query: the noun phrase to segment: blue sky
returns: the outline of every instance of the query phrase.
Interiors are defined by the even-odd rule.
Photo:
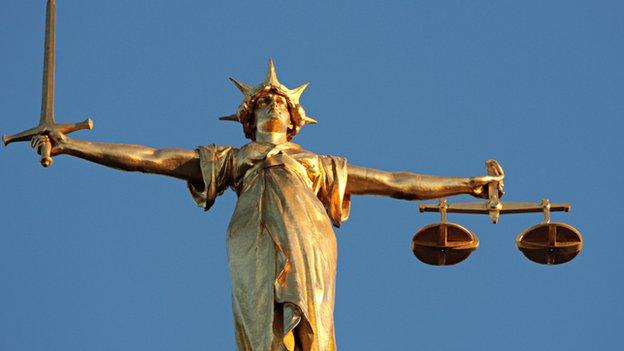
[[[56,121],[73,122],[92,116],[96,129],[72,134],[77,139],[189,148],[210,143],[239,146],[247,142],[240,126],[215,119],[235,111],[241,94],[226,80],[230,75],[253,85],[264,78],[268,56],[275,60],[280,80],[288,86],[311,82],[301,102],[319,124],[305,127],[294,141],[317,153],[346,156],[351,163],[388,170],[403,170],[440,175],[467,176],[484,174],[483,160],[496,157],[506,170],[507,200],[572,202],[572,213],[553,214],[553,219],[575,225],[585,236],[585,249],[573,262],[559,266],[539,266],[525,259],[515,247],[515,235],[541,220],[540,214],[503,216],[499,224],[490,225],[486,216],[450,215],[449,219],[469,228],[480,237],[481,246],[464,264],[443,268],[423,265],[410,252],[410,239],[418,228],[439,220],[436,214],[418,214],[417,203],[374,197],[354,197],[350,220],[338,230],[339,261],[335,318],[338,346],[344,350],[411,350],[542,349],[559,350],[616,349],[624,314],[621,239],[624,84],[624,6],[618,1],[326,2],[88,1],[58,0]],[[182,182],[162,177],[119,172],[67,157],[57,157],[51,169],[43,169],[27,144],[15,144],[0,150],[2,200],[0,204],[0,350],[234,350],[229,281],[225,251],[225,231],[236,200],[232,192],[225,193],[208,214],[195,207]],[[39,119],[44,15],[44,1],[9,1],[0,13],[0,134],[11,134],[33,126]]]

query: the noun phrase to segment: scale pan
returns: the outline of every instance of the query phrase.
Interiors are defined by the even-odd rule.
[[[451,223],[438,223],[426,226],[417,231],[412,240],[411,246],[414,254],[420,261],[427,264],[440,266],[445,265],[453,265],[463,261],[479,246],[479,241],[477,237],[467,229],[457,224]]]
[[[529,228],[520,234],[516,240],[516,244],[519,250],[531,261],[542,264],[553,265],[565,263],[575,258],[582,249],[583,245],[583,239],[579,231],[575,228],[567,224],[558,222],[551,223],[541,223]]]

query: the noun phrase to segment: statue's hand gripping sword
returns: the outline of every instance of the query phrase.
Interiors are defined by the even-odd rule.
[[[56,0],[48,0],[46,8],[46,24],[45,33],[44,56],[42,99],[41,116],[38,126],[24,131],[14,135],[6,135],[1,138],[5,146],[13,142],[24,141],[29,141],[35,137],[57,131],[65,134],[84,129],[93,129],[93,122],[89,117],[84,121],[79,123],[63,124],[56,124],[54,117],[54,86],[55,64],[55,41],[56,19]],[[40,149],[41,159],[41,164],[45,167],[51,166],[52,160],[50,155],[51,147],[50,142],[43,142]]]

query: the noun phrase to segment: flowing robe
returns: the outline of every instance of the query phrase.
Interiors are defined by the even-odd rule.
[[[268,143],[252,142],[239,149],[214,146],[202,147],[198,149],[204,184],[189,184],[189,188],[197,204],[207,210],[212,206],[216,197],[230,186],[238,195],[237,205],[228,228],[227,247],[232,286],[236,341],[238,350],[335,350],[333,315],[337,250],[332,224],[337,227],[348,218],[350,199],[345,192],[347,177],[346,160],[338,157],[320,156],[308,151],[293,143],[275,145]]]

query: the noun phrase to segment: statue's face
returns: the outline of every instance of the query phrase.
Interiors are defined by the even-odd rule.
[[[256,130],[262,132],[279,132],[286,133],[290,122],[290,116],[287,101],[283,96],[276,94],[270,93],[257,98],[254,113],[256,125]]]

